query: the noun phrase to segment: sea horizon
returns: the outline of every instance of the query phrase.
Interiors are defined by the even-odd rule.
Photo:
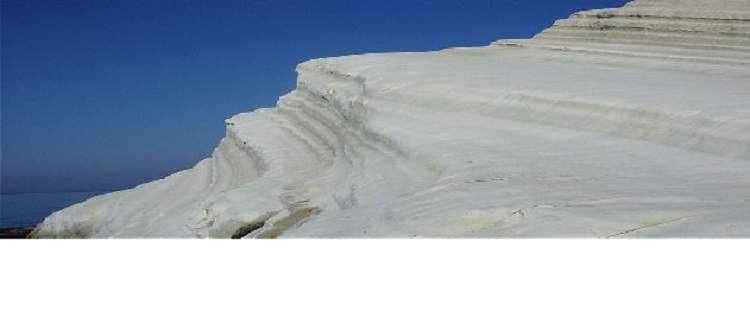
[[[92,197],[110,192],[111,191],[73,191],[69,192],[32,192],[4,193],[0,194],[0,229],[33,227],[44,221],[45,218],[55,212],[68,207],[85,201]]]

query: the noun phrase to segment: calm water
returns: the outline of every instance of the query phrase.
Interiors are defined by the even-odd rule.
[[[43,221],[45,217],[56,211],[71,205],[82,202],[92,197],[107,192],[66,192],[62,193],[42,193],[20,194],[4,194],[0,195],[0,228],[31,227]]]

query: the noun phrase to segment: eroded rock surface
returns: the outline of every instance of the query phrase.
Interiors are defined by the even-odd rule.
[[[374,54],[312,60],[298,65],[298,88],[280,99],[276,107],[240,114],[227,120],[227,134],[211,156],[191,169],[129,190],[100,196],[53,214],[34,233],[40,237],[414,237],[750,237],[750,7],[749,0],[700,1],[639,0],[620,8],[585,11],[563,20],[529,40],[503,40],[486,47],[453,49],[423,53]]]

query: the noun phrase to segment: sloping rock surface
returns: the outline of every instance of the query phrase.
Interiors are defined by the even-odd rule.
[[[487,47],[453,49],[424,53],[375,54],[311,60],[299,65],[297,90],[281,97],[276,107],[240,114],[226,121],[227,133],[212,155],[189,170],[128,190],[99,196],[51,215],[31,234],[36,237],[472,237],[750,237],[750,0],[697,1],[639,0],[617,9],[599,9],[574,14],[529,40],[500,40]]]

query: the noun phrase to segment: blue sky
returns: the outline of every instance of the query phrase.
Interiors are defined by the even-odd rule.
[[[426,51],[458,46],[481,46],[502,38],[529,38],[558,19],[587,8],[620,7],[626,0],[520,0],[516,1],[446,0],[281,1],[94,0],[82,1],[2,0],[1,121],[2,165],[0,181],[3,193],[112,190],[128,188],[188,168],[209,155],[224,133],[223,120],[237,113],[274,105],[278,97],[294,89],[296,64],[308,59],[371,52]]]

